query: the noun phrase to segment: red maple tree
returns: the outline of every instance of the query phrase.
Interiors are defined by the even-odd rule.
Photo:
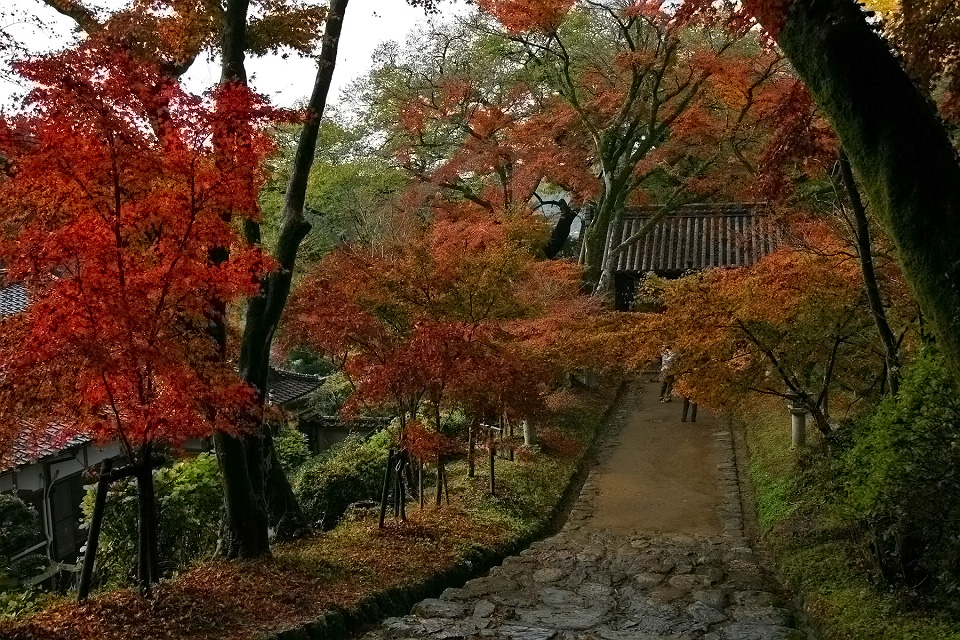
[[[165,449],[219,430],[236,432],[235,418],[252,397],[229,363],[219,358],[208,331],[211,300],[232,301],[255,292],[259,277],[271,264],[259,251],[240,242],[233,221],[258,218],[257,195],[263,180],[259,163],[272,148],[262,126],[278,116],[255,95],[241,86],[225,86],[204,99],[188,94],[173,80],[129,55],[94,46],[19,65],[20,72],[39,86],[30,96],[30,110],[0,122],[0,147],[5,169],[0,185],[0,255],[10,278],[24,282],[32,302],[24,314],[5,320],[0,355],[0,410],[4,441],[21,429],[60,423],[64,440],[78,434],[121,444],[140,489],[140,583],[145,590],[158,576],[152,477],[153,459]],[[212,248],[230,247],[229,258],[217,264],[209,259]]]

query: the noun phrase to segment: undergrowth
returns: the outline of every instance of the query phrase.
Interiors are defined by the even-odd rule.
[[[275,546],[273,559],[250,561],[207,560],[179,576],[156,585],[152,598],[144,599],[128,588],[98,595],[83,607],[64,602],[18,620],[0,621],[0,637],[13,639],[40,638],[52,640],[110,640],[175,638],[248,640],[320,617],[326,609],[348,608],[382,590],[418,583],[483,553],[490,557],[507,552],[541,528],[554,510],[600,425],[600,416],[608,401],[584,396],[559,408],[549,426],[560,437],[547,439],[541,452],[518,452],[513,461],[497,459],[497,496],[489,496],[487,469],[478,458],[476,478],[468,478],[463,460],[447,465],[451,502],[438,509],[430,499],[422,511],[413,500],[407,505],[407,522],[390,520],[379,530],[375,513],[360,511],[342,520],[335,528],[292,543]]]
[[[848,475],[838,466],[843,463],[842,453],[852,446],[844,434],[828,445],[808,427],[808,446],[799,450],[790,448],[790,419],[781,402],[761,399],[741,408],[749,453],[749,474],[755,491],[758,525],[784,576],[795,590],[802,595],[805,606],[819,628],[821,640],[960,640],[960,622],[941,611],[920,606],[916,600],[905,599],[902,591],[882,580],[867,544],[861,523],[840,507],[850,489],[845,479]]]

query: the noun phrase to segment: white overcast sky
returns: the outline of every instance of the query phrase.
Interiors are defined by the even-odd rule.
[[[403,43],[409,32],[427,20],[422,9],[410,7],[404,0],[351,0],[345,18],[330,98],[330,104],[337,104],[341,90],[369,69],[372,53],[379,44],[390,39]],[[316,69],[314,61],[291,56],[285,60],[275,57],[247,61],[251,84],[258,91],[268,96],[279,106],[288,106],[309,95]],[[26,25],[7,25],[17,36],[38,52],[50,51],[70,42],[71,22],[37,0],[12,0],[17,8],[38,16],[48,27],[51,33],[41,32]],[[200,91],[213,85],[219,75],[217,67],[198,60],[185,79],[189,89]],[[22,92],[22,88],[0,78],[0,101],[9,105],[12,96]],[[467,10],[462,2],[452,3],[448,1],[442,7],[440,20]],[[117,0],[110,0],[98,4],[115,5],[126,4]],[[0,0],[4,4],[11,0]]]

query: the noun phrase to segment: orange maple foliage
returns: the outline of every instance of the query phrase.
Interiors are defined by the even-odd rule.
[[[550,32],[556,30],[571,7],[575,4],[575,0],[478,0],[477,4],[484,10],[492,14],[509,30],[516,33],[534,30]]]
[[[389,404],[400,413],[416,414],[421,404],[467,407],[474,415],[535,415],[543,406],[544,396],[555,376],[576,359],[554,358],[566,332],[576,325],[574,319],[597,311],[596,303],[579,293],[580,270],[571,265],[536,261],[533,251],[543,234],[541,224],[524,215],[499,216],[480,210],[449,208],[439,211],[435,222],[383,253],[349,246],[332,253],[301,285],[293,297],[283,339],[287,348],[300,342],[341,362],[357,386],[345,408],[349,411],[364,405]]]
[[[670,345],[678,355],[678,392],[708,406],[718,408],[734,405],[743,394],[752,391],[782,396],[804,406],[817,418],[818,426],[827,431],[829,389],[837,390],[839,380],[848,388],[868,389],[882,374],[882,356],[873,353],[874,367],[869,364],[875,327],[863,301],[861,272],[855,257],[827,225],[818,223],[802,225],[799,232],[804,244],[784,247],[749,268],[713,270],[683,278],[668,285],[664,297],[666,308],[662,314],[646,314],[646,321],[654,328],[660,345]]]

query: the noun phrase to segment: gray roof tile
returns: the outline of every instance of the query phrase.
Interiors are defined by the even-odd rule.
[[[663,219],[645,236],[620,253],[616,270],[621,273],[641,274],[653,271],[659,274],[678,274],[688,270],[699,270],[711,267],[749,266],[775,250],[781,242],[782,233],[758,207],[747,205],[688,205],[677,208]],[[659,207],[643,207],[626,211],[618,240],[623,242],[639,230],[658,211]]]
[[[29,295],[24,285],[18,283],[0,288],[0,316],[8,316],[17,314],[25,310],[29,303]]]

